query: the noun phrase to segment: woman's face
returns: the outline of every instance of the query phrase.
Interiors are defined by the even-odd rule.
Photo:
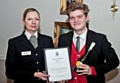
[[[25,19],[23,19],[24,26],[25,26],[27,31],[32,34],[33,34],[37,31],[38,31],[40,24],[40,18],[39,14],[35,11],[31,11],[29,12],[28,12]]]

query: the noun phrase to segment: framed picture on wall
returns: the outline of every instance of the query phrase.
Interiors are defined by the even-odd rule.
[[[66,9],[69,4],[73,2],[78,2],[83,3],[83,0],[61,0],[60,5],[60,14],[66,14]]]
[[[63,34],[68,33],[68,32],[73,30],[68,22],[54,22],[54,27],[55,25],[54,30],[54,46],[57,47],[58,45],[58,40],[60,35]]]
[[[54,47],[57,47],[58,45],[58,40],[60,35],[63,34],[67,33],[73,30],[71,27],[69,22],[54,22]],[[87,22],[86,27],[89,28],[89,23],[88,24]]]

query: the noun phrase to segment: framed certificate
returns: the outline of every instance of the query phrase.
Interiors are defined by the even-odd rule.
[[[55,81],[53,82],[64,80],[68,80],[72,79],[73,76],[72,73],[71,63],[69,55],[69,48],[67,47],[63,47],[65,48],[48,48],[44,49],[45,57],[45,61],[46,69],[47,73],[51,76],[48,78],[48,81]]]

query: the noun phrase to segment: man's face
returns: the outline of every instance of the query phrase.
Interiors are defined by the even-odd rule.
[[[77,10],[70,12],[69,17],[69,21],[71,25],[71,26],[75,31],[80,32],[81,30],[81,32],[85,30],[86,26],[86,22],[88,21],[88,16],[85,16],[84,11],[82,10]]]

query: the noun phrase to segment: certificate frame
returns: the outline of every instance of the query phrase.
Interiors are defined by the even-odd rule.
[[[70,59],[69,55],[70,57],[69,53],[70,55],[69,47],[64,47],[60,48],[46,48],[45,47],[44,52],[45,65],[46,73],[51,76],[48,78],[48,82],[54,81],[55,82],[63,80],[69,80],[73,79],[72,68]]]

